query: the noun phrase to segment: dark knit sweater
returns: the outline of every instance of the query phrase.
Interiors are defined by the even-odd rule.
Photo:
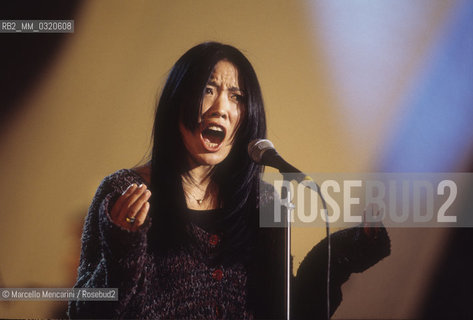
[[[237,263],[230,265],[214,265],[211,261],[222,239],[218,233],[210,233],[193,223],[188,224],[187,230],[195,241],[163,254],[151,250],[147,240],[147,234],[152,222],[149,215],[142,227],[136,232],[130,232],[122,229],[111,222],[109,216],[112,205],[123,191],[132,183],[140,184],[145,182],[132,170],[122,169],[105,178],[100,185],[93,200],[86,218],[82,238],[82,248],[76,288],[119,288],[118,301],[70,301],[68,314],[72,318],[211,319],[284,318],[284,228],[260,228],[252,265]],[[389,254],[389,239],[383,227],[376,237],[368,238],[359,227],[336,232],[332,239],[331,314],[341,302],[341,286],[352,272],[361,272]],[[293,312],[298,318],[321,317],[325,314],[326,245],[323,241],[311,250],[300,266],[297,276],[293,280]]]

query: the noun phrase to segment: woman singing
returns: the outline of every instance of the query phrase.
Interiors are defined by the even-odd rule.
[[[248,142],[266,137],[266,123],[261,90],[254,70],[244,55],[232,46],[211,42],[197,45],[185,53],[172,68],[162,92],[156,111],[151,161],[144,166],[120,170],[105,178],[100,185],[90,207],[83,230],[81,257],[76,288],[118,288],[118,301],[70,301],[69,316],[80,318],[226,319],[283,318],[285,297],[284,284],[284,228],[259,228],[259,202],[272,202],[272,189],[260,192],[260,175],[262,167],[252,162],[247,153]],[[341,302],[340,286],[352,272],[361,272],[389,254],[389,239],[383,227],[369,234],[362,228],[353,228],[333,234],[332,245],[331,314]],[[293,281],[294,318],[323,317],[326,312],[326,248],[323,241],[307,255]]]

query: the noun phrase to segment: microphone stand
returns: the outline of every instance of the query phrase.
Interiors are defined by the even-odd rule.
[[[286,252],[285,256],[286,262],[286,308],[286,319],[290,320],[290,301],[291,303],[290,284],[292,275],[291,270],[291,232],[292,212],[295,208],[295,205],[290,201],[291,195],[289,190],[283,185],[281,187],[281,205],[283,205],[282,212],[282,216],[286,215],[286,239],[285,248]],[[306,187],[308,187],[316,192],[320,196],[326,217],[327,252],[327,275],[326,288],[327,298],[326,302],[327,310],[327,319],[330,320],[330,280],[331,258],[331,242],[330,231],[327,207],[325,200],[320,191],[320,187],[310,177],[306,176],[302,179],[299,177],[295,178],[293,172],[286,173],[280,171],[284,179],[289,181],[294,180],[300,183],[307,181]]]
[[[281,205],[283,206],[282,211],[282,216],[286,218],[286,223],[285,244],[286,280],[285,284],[286,298],[286,319],[290,320],[290,311],[291,296],[290,292],[291,288],[291,280],[292,276],[291,271],[291,220],[292,212],[295,208],[295,205],[290,201],[291,197],[290,191],[285,187],[281,185]],[[283,173],[284,180],[287,176]]]

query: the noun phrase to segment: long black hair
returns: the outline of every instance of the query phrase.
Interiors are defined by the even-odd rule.
[[[247,151],[248,142],[266,137],[266,121],[261,90],[255,71],[246,57],[237,49],[231,46],[215,42],[206,42],[191,48],[177,61],[171,70],[158,103],[155,116],[153,135],[153,145],[151,159],[151,209],[152,224],[150,235],[151,243],[162,249],[172,248],[190,240],[186,231],[186,203],[180,175],[185,174],[187,167],[187,153],[179,128],[179,121],[192,132],[197,128],[202,106],[203,93],[215,65],[223,59],[235,65],[238,70],[239,80],[244,91],[245,112],[235,136],[232,149],[224,161],[215,166],[211,173],[211,179],[218,187],[219,202],[224,205],[220,218],[223,228],[223,237],[220,257],[222,262],[228,262],[247,253],[254,230],[257,226],[259,183],[259,178],[262,168],[250,160]]]

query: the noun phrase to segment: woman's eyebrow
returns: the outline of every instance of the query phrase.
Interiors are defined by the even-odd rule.
[[[227,90],[231,92],[236,92],[243,93],[245,92],[241,89],[235,86],[233,86],[227,89]],[[209,80],[207,83],[208,86],[219,87],[219,85],[216,81],[212,80]]]
[[[236,92],[243,93],[243,90],[239,89],[241,88],[235,87],[231,87],[227,89],[229,90],[227,91]]]
[[[214,87],[218,87],[218,84],[213,80],[209,80],[207,83],[207,85],[214,86]]]

